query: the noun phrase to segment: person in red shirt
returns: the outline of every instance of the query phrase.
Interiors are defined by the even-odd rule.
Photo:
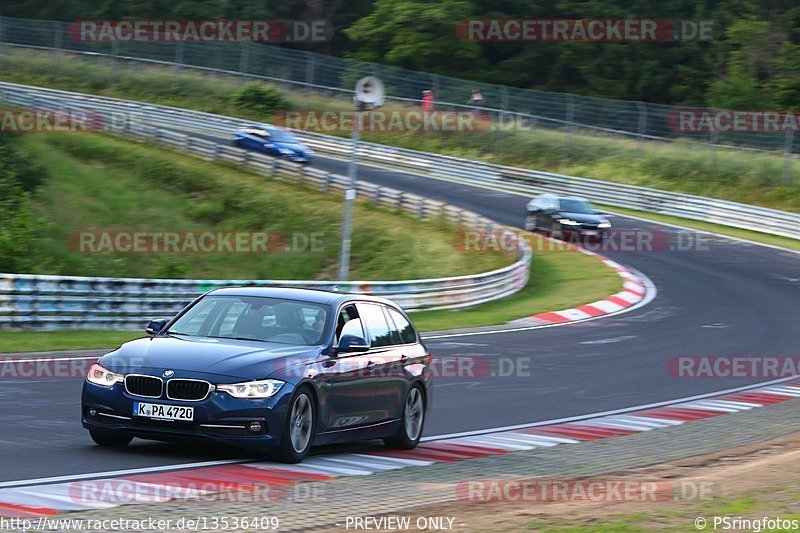
[[[422,99],[421,106],[422,111],[427,112],[433,112],[434,108],[434,99],[433,94],[431,90],[424,90]]]

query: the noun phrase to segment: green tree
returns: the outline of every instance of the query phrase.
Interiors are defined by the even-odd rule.
[[[737,109],[755,109],[773,106],[774,101],[770,87],[770,83],[777,70],[775,58],[781,45],[782,36],[772,28],[769,22],[748,18],[733,23],[725,32],[726,43],[731,49],[728,54],[728,58],[723,76],[713,81],[707,92],[707,102],[714,107]]]
[[[800,106],[800,45],[794,44],[789,42],[785,42],[777,59],[778,72],[774,82],[775,104],[784,109],[790,109],[797,110]]]
[[[461,39],[456,33],[456,23],[474,14],[472,3],[462,0],[444,0],[437,2],[418,0],[377,0],[371,13],[344,31],[357,49],[348,56],[365,61],[381,62],[404,68],[456,75],[478,71],[486,66],[478,44]]]

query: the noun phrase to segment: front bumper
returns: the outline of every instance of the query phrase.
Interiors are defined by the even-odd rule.
[[[562,232],[565,233],[578,235],[584,237],[603,237],[609,234],[611,227],[601,228],[596,226],[578,225],[559,225]]]
[[[131,395],[125,391],[123,384],[118,383],[109,388],[84,382],[82,398],[82,425],[89,430],[121,432],[140,438],[167,441],[189,439],[211,440],[256,451],[265,451],[269,448],[280,444],[283,424],[292,390],[287,383],[276,396],[268,399],[237,399],[223,392],[213,392],[203,401],[185,401],[147,398]],[[133,416],[133,403],[138,402],[194,407],[194,418],[192,422],[152,420],[142,417]],[[263,426],[262,432],[254,433],[247,429],[247,424],[252,421],[261,421]]]

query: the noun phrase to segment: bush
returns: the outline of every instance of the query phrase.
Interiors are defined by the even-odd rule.
[[[37,256],[37,245],[47,226],[46,222],[34,213],[29,194],[41,183],[41,169],[37,167],[32,156],[21,150],[17,143],[17,137],[5,134],[0,140],[0,272],[34,272],[40,265]]]
[[[282,92],[272,87],[255,82],[244,85],[235,96],[234,100],[236,107],[242,111],[254,114],[262,118],[274,115],[277,112],[287,108],[288,102]]]

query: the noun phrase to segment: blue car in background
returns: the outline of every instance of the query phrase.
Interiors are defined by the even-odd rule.
[[[235,133],[233,143],[238,147],[263,153],[272,156],[303,164],[310,164],[314,156],[313,151],[298,140],[290,131],[283,128],[267,125],[254,125],[240,127]]]

